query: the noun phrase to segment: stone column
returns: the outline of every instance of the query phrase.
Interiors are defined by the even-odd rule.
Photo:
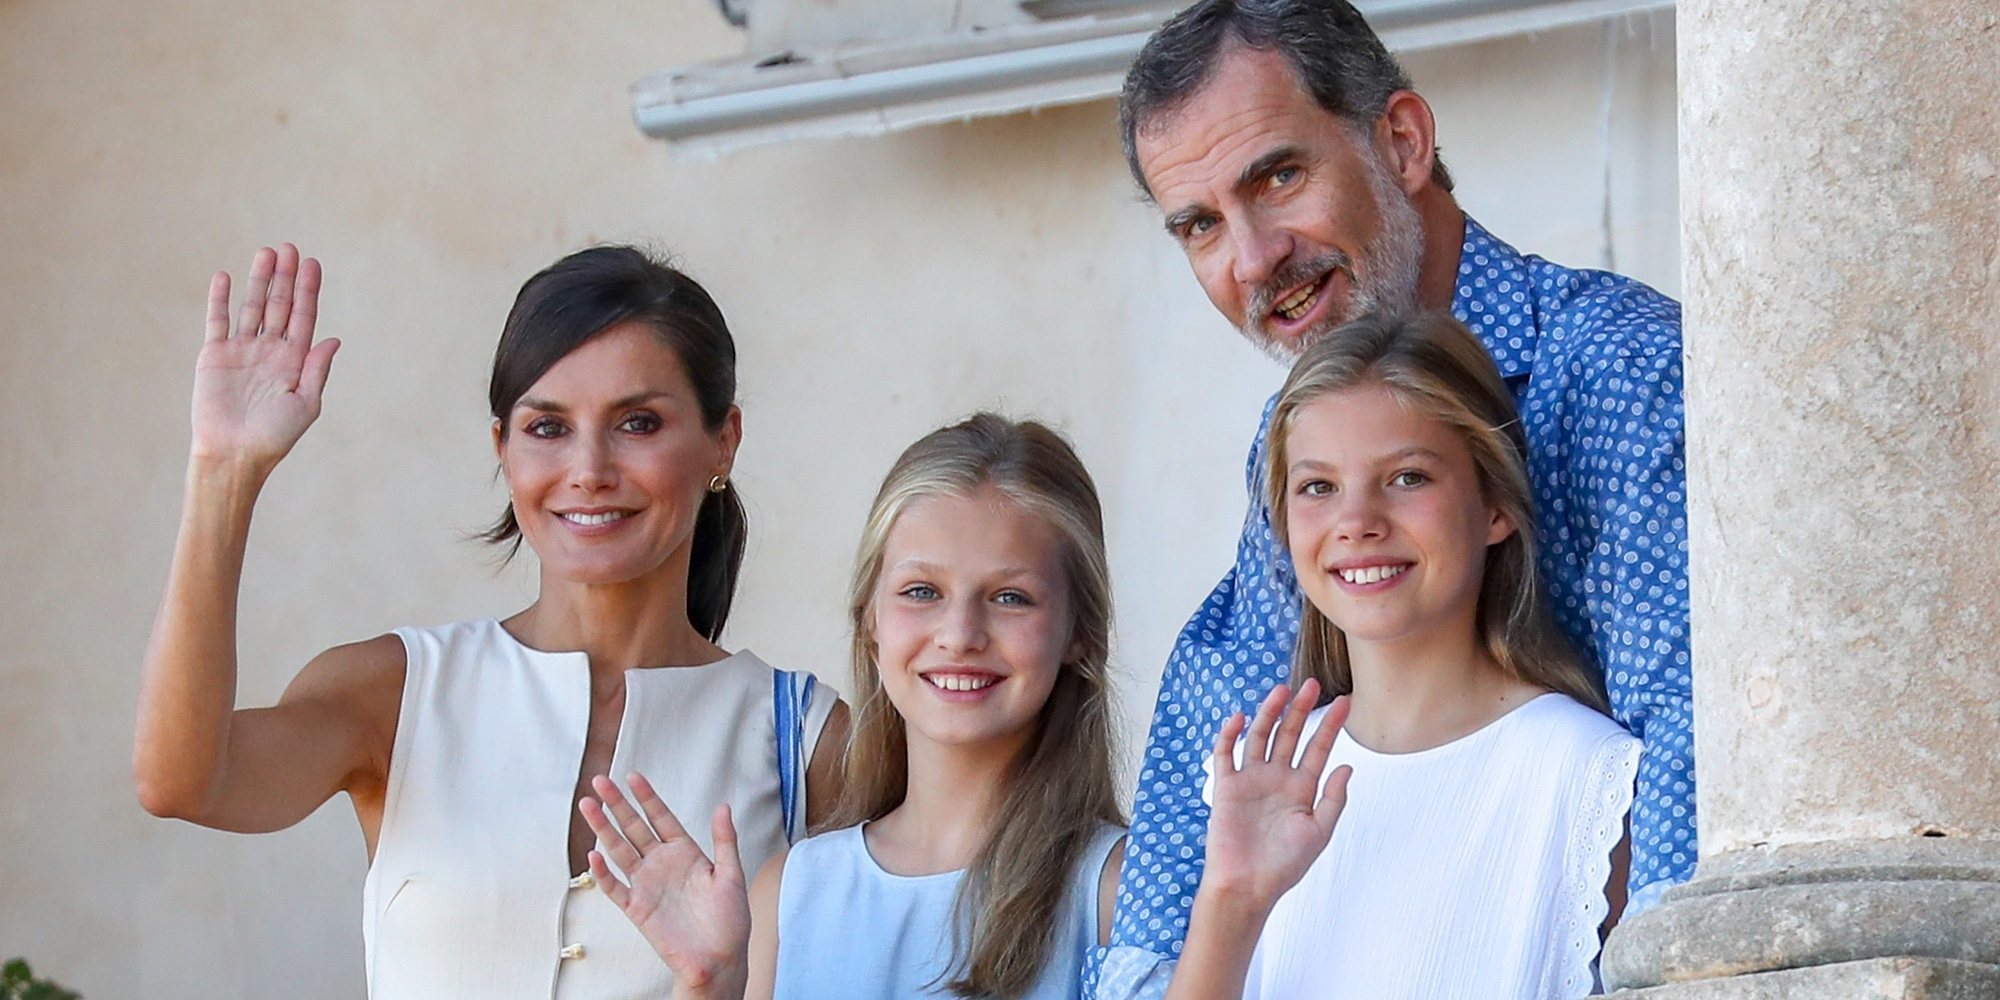
[[[1678,19],[1697,776],[1702,857],[1694,880],[1616,930],[1604,956],[1605,978],[1628,998],[2000,997],[2000,3],[1993,0],[1680,0]]]

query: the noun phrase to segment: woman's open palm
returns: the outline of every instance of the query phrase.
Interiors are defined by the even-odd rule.
[[[193,403],[193,450],[197,456],[246,462],[265,471],[284,457],[320,413],[322,393],[339,340],[314,341],[321,273],[317,260],[300,258],[296,247],[285,243],[276,249],[260,248],[252,263],[243,300],[231,323],[229,274],[220,271],[211,281],[204,341],[197,361]]]
[[[1213,802],[1208,827],[1204,876],[1269,905],[1298,881],[1327,846],[1345,801],[1349,768],[1339,767],[1320,784],[1332,747],[1346,717],[1346,698],[1336,699],[1318,730],[1298,754],[1301,735],[1318,693],[1317,681],[1307,680],[1294,698],[1284,684],[1271,691],[1250,723],[1240,763],[1235,752],[1239,736],[1246,736],[1243,715],[1233,715],[1220,732],[1215,750]]]
[[[715,979],[740,977],[746,970],[750,915],[746,884],[738,852],[736,834],[726,805],[718,808],[712,828],[716,857],[712,863],[642,776],[635,774],[627,780],[644,817],[639,814],[609,778],[600,775],[592,780],[598,799],[584,798],[579,805],[601,848],[590,853],[590,868],[601,889],[617,904],[684,985],[704,985]],[[607,854],[631,881],[627,885],[605,863]]]

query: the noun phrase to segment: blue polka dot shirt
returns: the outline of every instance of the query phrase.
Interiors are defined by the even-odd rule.
[[[1631,819],[1630,915],[1656,902],[1663,889],[1690,877],[1696,857],[1688,623],[1681,307],[1647,285],[1607,272],[1568,269],[1516,251],[1468,218],[1452,312],[1481,338],[1513,391],[1522,416],[1541,537],[1539,562],[1557,619],[1589,661],[1603,671],[1613,716],[1644,742]],[[1181,948],[1202,869],[1207,810],[1200,797],[1204,760],[1223,721],[1234,711],[1253,711],[1264,692],[1288,678],[1301,598],[1258,485],[1266,427],[1260,427],[1245,470],[1250,502],[1234,565],[1183,629],[1167,663],[1142,765],[1110,946],[1093,954],[1086,972],[1086,993],[1104,998],[1159,997]]]

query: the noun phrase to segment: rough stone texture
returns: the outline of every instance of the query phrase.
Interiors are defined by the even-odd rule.
[[[2000,165],[2000,4],[1931,2],[1827,3],[1822,0],[1689,0],[1679,7],[1692,578],[1701,832],[1704,855],[1761,845],[1919,834],[2000,835],[2000,500]]]
[[[1863,962],[1881,955],[2000,962],[2000,547],[2000,233],[2000,4],[1890,0],[1862,5],[1803,0],[1683,0],[1679,43],[1696,729],[1702,859],[1694,882],[1619,929],[1605,950],[1606,981],[1631,987],[1709,979],[1659,996],[1994,996],[1994,965],[1894,992],[1894,984],[1936,966]],[[1770,978],[1753,973],[1810,966],[1825,968]]]
[[[1613,993],[1606,1000],[1993,1000],[2000,997],[2000,966],[1966,962],[1904,958],[1886,958]]]
[[[1746,850],[1718,856],[1695,882],[1671,891],[1663,904],[1629,921],[1605,952],[1602,969],[1607,982],[1632,986],[1722,978],[1770,970],[1854,962],[1886,955],[1965,961],[2000,966],[2000,842],[1967,839],[1905,838],[1875,842],[1843,842]]]

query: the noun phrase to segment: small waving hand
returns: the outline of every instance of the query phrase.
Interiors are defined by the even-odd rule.
[[[1301,735],[1318,694],[1317,681],[1307,680],[1294,697],[1285,684],[1273,689],[1248,724],[1247,742],[1240,765],[1235,757],[1236,743],[1245,731],[1245,718],[1238,712],[1223,726],[1215,748],[1213,805],[1208,827],[1204,879],[1268,906],[1299,880],[1328,844],[1344,804],[1350,768],[1343,766],[1327,777],[1323,791],[1319,783],[1333,745],[1347,715],[1347,698],[1337,698],[1295,765]]]
[[[590,869],[602,890],[616,903],[673,971],[679,989],[718,987],[711,995],[739,995],[747,969],[750,916],[746,884],[738,853],[736,833],[726,804],[716,809],[712,829],[716,857],[712,863],[642,776],[634,773],[627,780],[643,818],[607,776],[591,779],[597,798],[583,797],[578,806],[600,844],[589,856]],[[631,880],[629,886],[610,870],[606,857],[617,864]]]
[[[193,453],[198,457],[237,462],[265,473],[284,457],[320,413],[322,393],[339,340],[313,342],[321,278],[320,264],[312,258],[301,260],[297,249],[289,243],[260,249],[253,259],[243,299],[232,325],[230,313],[231,281],[227,272],[217,272],[210,285],[205,338],[197,361],[193,405]]]

